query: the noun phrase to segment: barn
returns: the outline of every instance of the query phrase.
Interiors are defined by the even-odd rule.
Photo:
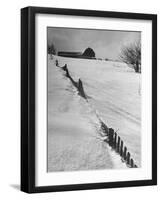
[[[89,47],[88,48],[87,47],[83,53],[81,52],[74,52],[64,51],[60,51],[58,52],[58,56],[69,57],[74,58],[78,58],[91,59],[95,59],[95,54],[94,50]]]

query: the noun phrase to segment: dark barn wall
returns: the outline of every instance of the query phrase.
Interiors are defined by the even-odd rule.
[[[85,51],[84,50],[83,56],[94,57],[95,57],[95,53],[93,49],[88,47]]]

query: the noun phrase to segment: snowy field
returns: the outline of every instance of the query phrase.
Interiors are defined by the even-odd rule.
[[[68,171],[77,170],[119,168],[117,169],[126,168],[125,164],[121,160],[119,156],[109,148],[107,144],[103,141],[99,133],[98,126],[98,121],[96,114],[96,112],[108,126],[114,128],[124,141],[132,157],[138,166],[141,166],[141,98],[140,83],[141,79],[140,74],[136,73],[125,64],[117,62],[79,59],[66,58],[55,56],[53,60],[48,59],[48,171]],[[83,82],[84,89],[89,98],[89,102],[78,95],[76,90],[72,85],[69,79],[64,76],[64,72],[54,64],[56,59],[58,60],[60,66],[67,64],[70,73],[76,82],[80,77]]]

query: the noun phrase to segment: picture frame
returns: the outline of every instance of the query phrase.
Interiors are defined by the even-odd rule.
[[[53,192],[75,190],[100,189],[137,186],[157,185],[157,15],[153,14],[131,13],[104,11],[67,9],[57,8],[33,7],[21,8],[21,190],[28,193]],[[146,89],[151,93],[150,99],[150,108],[146,107],[145,109],[149,108],[151,115],[148,119],[151,119],[151,130],[148,126],[149,133],[147,137],[147,140],[151,146],[148,153],[149,157],[144,160],[150,160],[148,165],[144,165],[148,170],[149,176],[138,177],[135,179],[128,177],[124,180],[124,177],[112,181],[112,179],[106,180],[106,177],[101,179],[98,173],[98,180],[87,178],[79,182],[81,178],[78,170],[76,181],[72,183],[64,180],[69,179],[69,177],[65,179],[63,174],[58,173],[48,182],[44,175],[41,180],[42,185],[36,183],[37,176],[41,175],[41,170],[38,169],[39,161],[37,165],[39,150],[36,146],[44,140],[38,140],[36,133],[38,129],[39,132],[41,128],[37,128],[37,118],[48,111],[38,112],[37,101],[39,97],[37,94],[38,91],[37,86],[37,77],[43,75],[37,72],[40,62],[36,52],[42,52],[42,49],[38,47],[39,41],[45,39],[38,34],[44,29],[38,29],[39,26],[46,27],[50,27],[58,16],[61,20],[72,21],[73,24],[77,24],[77,29],[80,26],[91,29],[93,27],[97,29],[99,28],[95,25],[98,23],[101,27],[106,26],[106,20],[116,20],[111,23],[116,24],[116,29],[121,30],[119,25],[124,23],[130,24],[132,20],[136,21],[136,29],[145,25],[145,31],[142,36],[143,46],[150,42],[145,37],[150,37],[151,42],[149,46],[149,54],[143,53],[143,60],[148,59],[147,55],[150,55],[149,66],[149,75],[145,76],[145,85],[150,82]],[[62,25],[59,20],[56,24],[53,24],[53,28],[58,26],[62,27],[66,22]],[[48,17],[56,16],[48,25],[50,20]],[[83,21],[83,20],[90,19],[86,26]],[[46,63],[46,56],[40,53]],[[141,170],[145,171],[144,166],[137,170]],[[70,28],[72,27],[67,23],[66,28]],[[146,26],[149,27],[149,32],[146,31]],[[43,82],[47,82],[47,76]],[[123,174],[125,173],[121,171],[117,173]],[[72,176],[73,180],[75,180],[75,175]],[[80,93],[79,86],[76,87]],[[53,184],[51,183],[56,180],[58,181]],[[145,143],[145,150],[148,147]],[[87,172],[83,172],[87,175],[84,175],[88,177]],[[40,15],[40,20],[36,17]],[[46,29],[43,34],[47,34]],[[45,132],[43,137],[47,137]],[[71,174],[77,174],[74,172],[70,172]],[[46,64],[43,68],[47,69]],[[62,182],[58,183],[59,178]],[[137,23],[141,23],[141,25],[137,25]],[[48,42],[44,41],[44,45]],[[51,176],[49,172],[47,176]],[[42,154],[45,154],[42,149]],[[145,139],[143,135],[142,140]],[[90,27],[90,21],[92,25]],[[126,27],[125,29],[131,29]],[[44,114],[46,118],[48,116]],[[151,82],[149,79],[150,76]],[[71,76],[70,79],[72,81]]]

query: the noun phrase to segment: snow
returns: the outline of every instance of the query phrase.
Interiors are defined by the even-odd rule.
[[[120,158],[116,158],[117,162],[112,160],[107,147],[107,143],[103,142],[96,128],[98,124],[98,119],[96,119],[94,112],[84,99],[80,97],[77,93],[76,89],[71,84],[70,80],[65,77],[62,70],[54,65],[54,60],[49,60],[48,69],[48,172],[57,171],[63,171],[82,170],[93,169],[122,168],[127,167],[121,162]]]
[[[104,142],[99,132],[99,125],[98,116],[110,127],[114,128],[124,141],[132,157],[138,166],[140,166],[141,160],[141,112],[140,105],[141,101],[140,90],[140,74],[137,74],[125,64],[117,62],[80,59],[67,58],[55,56],[53,60],[48,59],[48,171],[69,171],[76,170],[99,169],[116,169],[126,168],[126,164],[121,162],[120,156],[111,150],[107,143]],[[64,72],[54,64],[56,59],[58,60],[60,66],[67,64],[70,73],[76,82],[80,78],[83,82],[84,89],[88,97],[88,103],[86,100],[79,96],[77,91],[72,84],[69,79],[64,76]]]

